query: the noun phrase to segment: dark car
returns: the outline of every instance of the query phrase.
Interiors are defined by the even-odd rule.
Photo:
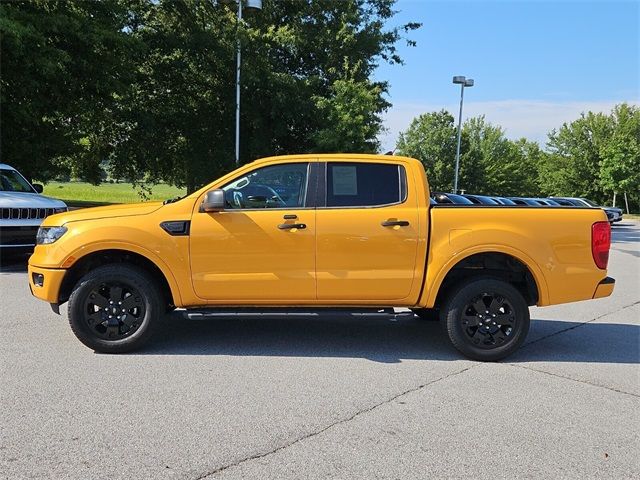
[[[466,198],[475,204],[480,205],[500,205],[500,203],[492,198],[488,196],[468,194],[461,195]]]
[[[432,198],[439,204],[454,204],[469,205],[473,205],[473,202],[461,195],[451,193],[435,192],[432,194]]]
[[[513,201],[516,205],[525,206],[541,206],[543,205],[539,202],[538,202],[533,199],[529,198],[513,197],[509,197],[509,199]]]
[[[504,197],[491,197],[492,199],[496,201],[502,205],[512,206],[517,205],[514,201],[508,198]]]
[[[600,208],[604,210],[610,223],[618,222],[622,220],[623,214],[622,208],[601,206],[594,202],[588,199],[579,197],[550,197],[550,200],[556,201],[561,205],[567,206],[592,207]]]
[[[553,199],[545,198],[531,198],[534,200],[538,202],[542,205],[551,206],[560,206],[560,204],[554,200]]]

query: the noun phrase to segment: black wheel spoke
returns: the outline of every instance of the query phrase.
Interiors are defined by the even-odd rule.
[[[513,326],[514,324],[514,314],[511,312],[507,312],[509,313],[505,313],[496,315],[495,320],[496,321],[498,325],[504,325]]]
[[[141,306],[141,302],[137,301],[136,300],[136,296],[134,295],[129,295],[129,296],[125,298],[122,302],[122,308],[128,311],[133,308]]]
[[[129,328],[131,328],[134,323],[136,323],[137,318],[130,314],[126,314],[121,317],[121,322]]]
[[[500,297],[496,296],[492,297],[492,298],[488,308],[490,314],[497,314],[503,306],[504,304],[504,299]]]
[[[465,314],[462,318],[462,322],[465,327],[475,327],[479,325],[479,319],[477,315],[473,315]]]
[[[483,314],[485,313],[487,309],[486,305],[482,296],[473,302],[472,306],[478,314]]]
[[[89,303],[97,306],[103,308],[109,305],[109,300],[100,293],[96,291],[92,292],[89,296]]]
[[[471,340],[476,344],[482,343],[485,339],[486,335],[485,337],[484,331],[483,333],[481,327],[479,327],[476,331],[471,337]]]
[[[116,302],[122,300],[123,292],[123,290],[121,286],[117,285],[114,285],[110,287],[109,292],[110,297],[112,301]]]
[[[496,344],[500,345],[504,343],[507,339],[507,337],[505,333],[500,329],[497,330],[497,331],[492,334],[492,336]]]
[[[103,312],[99,311],[92,313],[87,316],[87,322],[89,326],[93,327],[103,322]]]

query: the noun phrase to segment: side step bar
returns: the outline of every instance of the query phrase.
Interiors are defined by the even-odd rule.
[[[397,315],[392,307],[380,308],[322,308],[282,307],[227,307],[215,308],[210,308],[188,309],[184,311],[184,316],[189,319],[194,320],[201,320],[220,317],[231,316],[270,317],[276,316],[278,317],[287,316],[312,316],[332,314],[341,315],[363,315],[370,316],[374,315],[383,316]],[[413,314],[410,312],[400,312],[400,314],[408,313]]]

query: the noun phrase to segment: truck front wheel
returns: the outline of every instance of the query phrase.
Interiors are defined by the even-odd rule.
[[[455,348],[468,357],[482,361],[494,361],[504,358],[517,350],[527,336],[530,322],[528,306],[520,292],[510,284],[501,280],[487,277],[468,280],[450,293],[442,311],[442,322],[448,336]]]
[[[112,264],[99,267],[91,271],[81,278],[74,288],[69,300],[68,316],[71,328],[78,339],[86,346],[98,352],[107,353],[122,353],[138,349],[149,340],[164,310],[159,288],[153,278],[143,270],[131,265],[123,264]]]

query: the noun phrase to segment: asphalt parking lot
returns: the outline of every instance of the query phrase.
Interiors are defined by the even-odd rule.
[[[23,261],[3,261],[0,276],[0,478],[146,479],[389,478],[640,478],[640,224],[626,221],[615,226],[609,272],[617,281],[615,293],[606,299],[532,310],[532,327],[525,347],[502,363],[487,364],[466,360],[446,344],[437,324],[419,321],[406,311],[395,315],[303,314],[221,316],[209,321],[187,321],[174,314],[156,340],[144,351],[128,355],[99,355],[85,348],[71,333],[64,314],[56,317],[47,305],[30,297]]]

